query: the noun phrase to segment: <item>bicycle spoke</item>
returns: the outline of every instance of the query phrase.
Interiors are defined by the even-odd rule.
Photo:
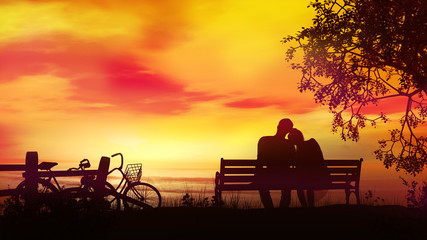
[[[140,201],[142,206],[147,205],[155,208],[160,206],[161,199],[160,194],[154,187],[148,184],[139,182],[136,182],[132,184],[125,190],[125,195],[136,200]],[[132,209],[141,209],[142,207],[138,205],[131,203],[125,201],[125,207]]]

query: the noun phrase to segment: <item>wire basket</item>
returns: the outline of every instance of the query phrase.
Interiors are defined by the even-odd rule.
[[[142,173],[142,165],[141,163],[137,163],[135,164],[128,164],[126,167],[125,174],[129,181],[133,182],[137,182],[140,180]]]

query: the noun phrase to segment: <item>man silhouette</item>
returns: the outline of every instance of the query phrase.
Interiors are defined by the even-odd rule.
[[[280,184],[289,173],[291,159],[295,158],[296,152],[293,144],[286,139],[286,135],[293,129],[293,122],[289,119],[285,118],[280,121],[277,127],[277,133],[273,136],[265,136],[261,138],[258,143],[257,172],[258,183],[261,187],[259,191],[261,200],[265,208],[273,208],[273,202],[268,188],[262,188],[263,185],[269,185],[277,183]],[[280,203],[280,207],[288,207],[291,200],[291,189],[282,189],[282,194]]]

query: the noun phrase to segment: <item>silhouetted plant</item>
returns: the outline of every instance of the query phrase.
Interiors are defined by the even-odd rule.
[[[182,197],[181,202],[181,206],[188,207],[197,207],[206,208],[215,206],[215,197],[213,196],[212,195],[211,200],[209,200],[209,197],[205,197],[205,195],[203,194],[196,196],[196,199],[192,197],[189,193],[187,193]]]
[[[0,204],[0,212],[5,215],[10,216],[16,216],[21,215],[25,213],[32,214],[43,214],[50,213],[58,208],[59,204],[57,199],[50,198],[46,198],[39,200],[33,202],[34,206],[30,209],[25,207],[25,205],[22,200],[21,196],[12,196],[5,199],[3,203]]]
[[[419,184],[419,183],[415,181],[411,181],[410,183],[401,177],[400,177],[403,182],[404,185],[408,187],[407,193],[406,195],[406,199],[408,207],[413,208],[420,208],[427,209],[427,182],[423,181],[422,186],[417,185]]]
[[[9,197],[5,199],[3,203],[0,203],[0,214],[7,216],[15,216],[22,215],[24,212],[24,206],[17,201],[16,202],[16,198],[10,197]]]
[[[201,200],[202,201],[197,202],[197,206],[200,207],[204,208],[209,207],[210,207],[210,204],[209,199],[210,198],[206,197]]]
[[[211,195],[211,206],[213,207],[218,206],[217,203],[217,199],[214,194],[212,197]]]
[[[384,205],[385,201],[385,199],[378,196],[375,196],[375,192],[374,194],[371,190],[369,190],[363,194],[365,195],[364,196],[366,203],[372,205],[377,206]]]
[[[193,207],[194,201],[194,197],[193,199],[189,193],[186,193],[181,200],[181,202],[182,206],[187,207]]]
[[[229,199],[227,199],[228,201],[229,207],[236,209],[238,209],[240,205],[241,201],[240,195],[238,191],[237,193],[234,193],[230,194]]]
[[[426,96],[427,92],[427,80],[425,74],[427,67],[427,27],[426,23],[427,15],[424,0],[384,0],[380,1],[362,0],[315,0],[309,5],[317,11],[311,27],[303,28],[294,36],[284,37],[283,42],[288,44],[295,43],[287,48],[286,61],[295,60],[297,50],[303,53],[302,62],[292,63],[292,68],[301,71],[302,75],[298,87],[301,92],[309,91],[314,92],[314,102],[329,106],[329,110],[333,115],[332,132],[339,132],[343,140],[359,141],[359,130],[368,125],[376,126],[377,122],[389,122],[385,112],[378,110],[377,116],[368,112],[367,106],[377,106],[379,102],[385,99],[402,99],[401,106],[404,109],[399,128],[390,130],[390,138],[379,141],[379,147],[375,152],[377,159],[383,162],[386,168],[395,167],[396,171],[403,170],[414,175],[422,171],[427,164],[427,139],[422,132],[415,132],[416,128],[425,123],[427,112]]]

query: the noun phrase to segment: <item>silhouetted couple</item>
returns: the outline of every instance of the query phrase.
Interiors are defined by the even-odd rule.
[[[273,208],[273,202],[270,194],[269,187],[275,185],[282,187],[281,194],[280,207],[288,207],[291,201],[291,188],[296,186],[298,197],[302,205],[306,207],[307,203],[304,191],[307,192],[308,206],[314,206],[314,189],[320,188],[324,185],[329,183],[329,173],[323,159],[323,155],[319,145],[316,140],[312,139],[305,141],[302,132],[294,128],[291,119],[282,119],[277,126],[277,133],[273,136],[265,136],[260,139],[258,143],[258,162],[256,175],[258,183],[261,186],[259,191],[261,200],[265,208]],[[288,139],[285,138],[288,134]]]

